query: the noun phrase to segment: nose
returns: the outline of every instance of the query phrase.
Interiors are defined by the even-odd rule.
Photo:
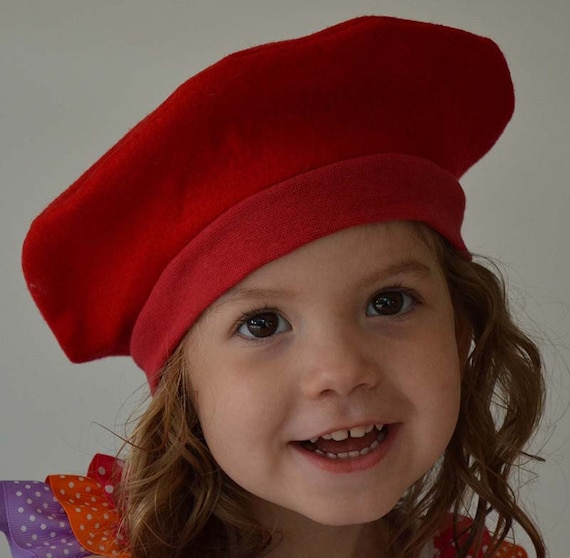
[[[362,334],[349,334],[341,331],[334,334],[324,334],[318,339],[314,338],[306,340],[307,347],[303,350],[302,355],[303,378],[302,383],[304,394],[310,398],[320,398],[326,396],[335,395],[345,397],[358,390],[369,390],[374,388],[380,381],[382,375],[379,351],[370,346],[370,340],[366,340]]]

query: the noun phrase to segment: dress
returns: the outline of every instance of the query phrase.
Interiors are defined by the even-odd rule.
[[[118,528],[119,518],[113,495],[122,467],[121,461],[99,453],[93,459],[86,476],[66,475],[49,475],[45,482],[31,481],[0,481],[0,529],[7,537],[13,558],[86,558],[93,555],[120,558],[129,558],[129,554],[123,550],[124,537]],[[443,528],[429,545],[422,551],[421,558],[456,558],[453,542],[453,529],[450,525]],[[528,558],[526,553],[521,547],[505,542],[494,556],[498,558]],[[486,533],[484,542],[490,542],[490,536]],[[463,525],[468,525],[469,520],[465,519]],[[480,554],[471,558],[483,558]]]

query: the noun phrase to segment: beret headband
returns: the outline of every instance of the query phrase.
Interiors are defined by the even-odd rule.
[[[129,132],[34,220],[23,246],[23,269],[31,294],[68,357],[76,363],[113,355],[131,355],[155,387],[162,365],[204,309],[253,270],[313,240],[351,226],[400,219],[421,221],[434,229],[468,257],[460,232],[465,198],[457,179],[492,147],[510,119],[514,105],[513,87],[504,57],[493,41],[446,26],[368,15],[298,39],[263,45],[230,55],[186,81],[170,97]]]

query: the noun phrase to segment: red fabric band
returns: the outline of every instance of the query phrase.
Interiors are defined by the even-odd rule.
[[[343,229],[368,223],[398,220],[414,220],[423,222],[439,232],[461,251],[468,252],[459,233],[464,209],[464,194],[455,177],[430,161],[416,157],[397,154],[381,154],[357,158],[332,164],[294,177],[247,198],[227,211],[196,236],[167,266],[153,289],[136,322],[131,341],[131,356],[146,373],[151,387],[155,386],[158,372],[170,353],[204,309],[251,272],[268,262],[274,260],[311,241]]]

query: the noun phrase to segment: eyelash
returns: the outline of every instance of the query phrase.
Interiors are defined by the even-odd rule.
[[[396,292],[400,293],[411,298],[412,300],[410,307],[406,311],[397,314],[384,316],[380,315],[372,315],[371,317],[389,318],[393,320],[395,319],[400,320],[406,319],[413,310],[424,303],[424,299],[416,290],[406,287],[401,284],[398,284],[382,289],[371,296],[368,301],[367,308],[372,302],[376,298],[385,293]]]
[[[414,309],[423,304],[424,301],[421,295],[413,289],[407,288],[400,284],[395,285],[381,289],[372,295],[368,300],[366,307],[368,309],[373,300],[384,293],[397,292],[409,297],[412,299],[410,306],[406,311],[394,315],[366,314],[370,317],[389,318],[392,320],[402,320],[407,318],[410,313],[414,311]],[[260,307],[255,307],[246,312],[242,313],[231,329],[232,334],[249,343],[262,343],[266,342],[274,336],[262,337],[247,337],[239,333],[240,328],[249,320],[260,314],[268,313],[272,313],[277,315],[284,319],[282,313],[278,308],[268,305],[264,305]]]
[[[282,317],[282,312],[274,306],[264,305],[261,307],[255,307],[248,311],[242,313],[240,317],[233,326],[231,330],[233,335],[239,336],[237,337],[248,342],[259,343],[265,342],[271,337],[261,337],[257,338],[253,337],[247,337],[240,334],[239,330],[247,321],[260,314],[269,313],[273,313]]]

